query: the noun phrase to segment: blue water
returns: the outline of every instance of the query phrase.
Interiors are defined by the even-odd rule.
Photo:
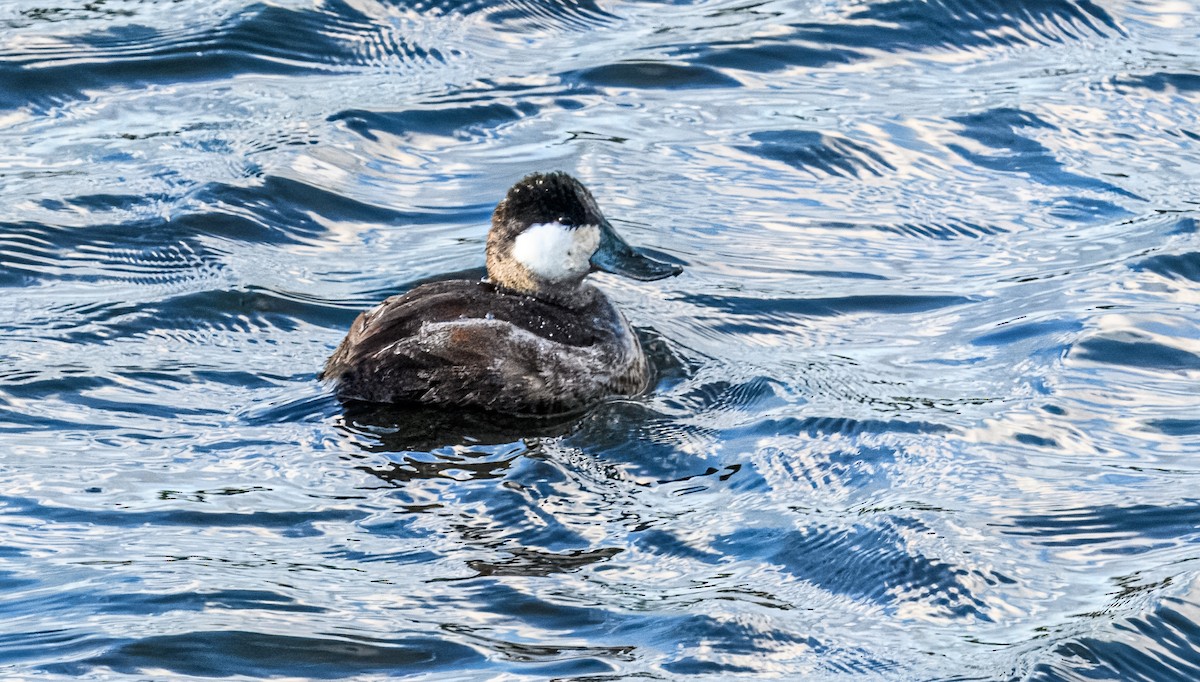
[[[1187,0],[694,0],[207,0],[7,0],[0,11],[0,676],[9,679],[497,679],[1082,680],[1197,680],[1200,672],[1200,6]],[[518,176],[551,168],[578,175],[628,240],[687,264],[684,276],[650,284],[596,277],[642,333],[657,372],[654,391],[557,422],[341,406],[315,376],[360,309],[430,278],[480,270],[489,211]]]

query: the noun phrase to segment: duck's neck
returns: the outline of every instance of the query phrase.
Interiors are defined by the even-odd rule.
[[[505,293],[528,296],[535,299],[573,310],[577,310],[587,307],[593,303],[600,294],[596,288],[582,281],[573,286],[551,286],[545,285],[539,286],[534,281],[522,282],[498,281],[490,275],[487,281],[497,289]]]

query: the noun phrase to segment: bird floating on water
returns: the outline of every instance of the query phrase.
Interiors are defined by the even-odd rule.
[[[457,280],[428,283],[389,299],[359,316],[326,364],[321,378],[334,381],[339,398],[387,403],[413,402],[436,406],[481,408],[510,414],[551,414],[575,411],[610,396],[636,394],[646,388],[649,370],[641,344],[623,315],[600,290],[585,281],[588,274],[598,270],[648,282],[680,274],[683,268],[640,254],[620,237],[601,212],[591,193],[578,180],[563,172],[530,174],[515,184],[494,210],[486,248],[487,278],[481,281]]]

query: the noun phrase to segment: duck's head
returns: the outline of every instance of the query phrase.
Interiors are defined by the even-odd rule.
[[[547,299],[570,301],[579,290],[585,277],[592,271],[604,271],[643,281],[655,280],[680,274],[683,268],[638,253],[620,237],[604,217],[591,194],[578,180],[563,172],[529,174],[513,186],[494,211],[486,249],[488,275],[492,282],[505,288]]]

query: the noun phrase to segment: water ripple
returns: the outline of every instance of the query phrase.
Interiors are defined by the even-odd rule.
[[[863,60],[875,52],[926,52],[940,49],[953,51],[1059,45],[1125,34],[1109,12],[1089,1],[1059,0],[1032,5],[1014,1],[997,2],[986,0],[940,0],[936,2],[892,1],[868,4],[835,23],[803,22],[787,26],[784,35],[774,26],[772,34],[745,41],[712,43],[676,48],[680,53],[697,53],[694,62],[727,68],[759,72],[772,72],[794,67],[823,67]]]
[[[549,2],[539,2],[532,0],[506,0],[487,8],[486,13],[488,21],[497,24],[505,30],[517,33],[541,33],[553,31],[564,31],[583,32],[609,25],[619,20],[617,16],[606,10],[592,0],[553,0]]]
[[[1200,659],[1195,652],[1200,651],[1200,627],[1196,626],[1200,610],[1196,603],[1170,597],[1145,615],[1120,621],[1099,636],[1082,636],[1061,644],[1055,650],[1055,662],[1040,664],[1029,678],[1033,680],[1092,679],[1116,679],[1143,682],[1189,681],[1200,677]]]
[[[88,87],[124,87],[195,80],[221,79],[240,74],[266,74],[280,76],[373,64],[440,59],[440,54],[412,45],[343,2],[329,2],[320,10],[299,10],[270,5],[254,5],[214,26],[190,26],[168,29],[129,24],[71,38],[26,44],[19,47],[0,50],[0,108],[12,108],[38,102],[49,103],[85,95],[78,83],[88,83]]]
[[[492,129],[502,124],[514,122],[535,112],[534,106],[526,105],[516,108],[497,103],[397,112],[374,112],[358,110],[350,110],[331,115],[328,120],[343,122],[350,129],[372,141],[378,141],[377,131],[400,137],[412,133],[443,135],[468,134],[474,129]]]
[[[201,527],[234,526],[269,528],[292,534],[305,534],[311,532],[311,526],[323,521],[342,520],[355,520],[365,517],[365,512],[348,509],[336,509],[308,512],[274,512],[226,513],[183,510],[147,511],[114,511],[90,509],[76,509],[43,504],[33,500],[9,496],[0,496],[0,505],[8,515],[32,516],[55,524],[92,525],[126,527],[149,525],[158,526],[180,525]]]
[[[1150,271],[1171,279],[1183,279],[1195,282],[1200,282],[1200,252],[1191,252],[1180,254],[1164,254],[1151,257],[1130,266],[1137,271]]]
[[[766,131],[753,133],[750,137],[758,146],[739,147],[744,150],[774,160],[781,161],[792,167],[817,175],[856,177],[863,175],[881,176],[896,169],[876,152],[863,145],[847,139],[839,139],[808,131]]]
[[[989,619],[987,604],[974,595],[969,580],[977,580],[989,585],[1012,580],[1001,575],[971,575],[971,572],[913,552],[904,536],[904,532],[924,530],[912,521],[893,519],[879,526],[858,525],[850,528],[814,528],[798,531],[748,531],[723,538],[717,546],[763,547],[764,558],[800,578],[811,581],[824,589],[861,599],[866,598],[896,610],[907,607],[912,615]],[[916,604],[910,602],[919,602],[926,613],[912,609]]]
[[[349,673],[356,674],[442,671],[481,661],[480,654],[470,647],[440,639],[423,637],[363,638],[302,637],[280,634],[230,630],[153,636],[110,641],[105,653],[75,663],[45,666],[49,672],[71,675],[85,674],[97,668],[105,668],[126,674],[136,674],[152,669],[163,669],[178,674],[206,677],[223,676],[231,668],[255,677],[273,677],[303,670],[306,677],[321,679],[338,679]]]
[[[1000,109],[952,119],[964,125],[963,135],[997,152],[993,154],[985,154],[972,151],[961,145],[952,145],[951,149],[969,161],[986,169],[1000,172],[1025,174],[1036,181],[1048,185],[1063,187],[1075,187],[1107,192],[1134,199],[1139,197],[1113,184],[1067,171],[1050,150],[1030,136],[1021,133],[1021,129],[1055,129],[1053,125],[1030,113],[1015,109]]]
[[[1138,368],[1180,371],[1200,371],[1200,354],[1170,345],[1147,335],[1130,332],[1091,336],[1077,343],[1073,355],[1083,360]]]
[[[463,678],[656,679],[739,676],[829,680],[1196,679],[1200,509],[1196,485],[1198,338],[1196,11],[1187,3],[985,0],[599,2],[595,0],[112,0],[72,3],[0,2],[0,401],[0,667],[11,677]],[[680,278],[650,283],[595,277],[638,331],[652,367],[652,388],[569,417],[542,420],[339,402],[315,375],[358,311],[434,278],[481,278],[487,223],[497,199],[522,174],[555,167],[580,176],[631,243],[688,267]]]
[[[917,295],[869,295],[827,298],[758,298],[737,296],[700,294],[690,294],[679,297],[683,301],[704,308],[713,309],[732,314],[768,319],[777,316],[831,316],[876,313],[905,314],[967,304],[973,302],[971,298],[952,296]]]
[[[1124,554],[1150,552],[1165,546],[1175,546],[1200,539],[1200,503],[1190,500],[1168,506],[1154,505],[1139,505],[1121,506],[1101,505],[1085,508],[1059,510],[1053,513],[1017,516],[1006,527],[1006,533],[1034,538],[1039,545],[1057,547],[1082,547],[1096,545],[1100,551]],[[1143,542],[1131,546],[1122,541],[1134,536]]]
[[[675,64],[659,61],[627,61],[592,68],[582,71],[562,74],[563,78],[569,82],[599,87],[677,89],[727,87],[736,87],[740,84],[734,79],[708,67],[682,64]]]

